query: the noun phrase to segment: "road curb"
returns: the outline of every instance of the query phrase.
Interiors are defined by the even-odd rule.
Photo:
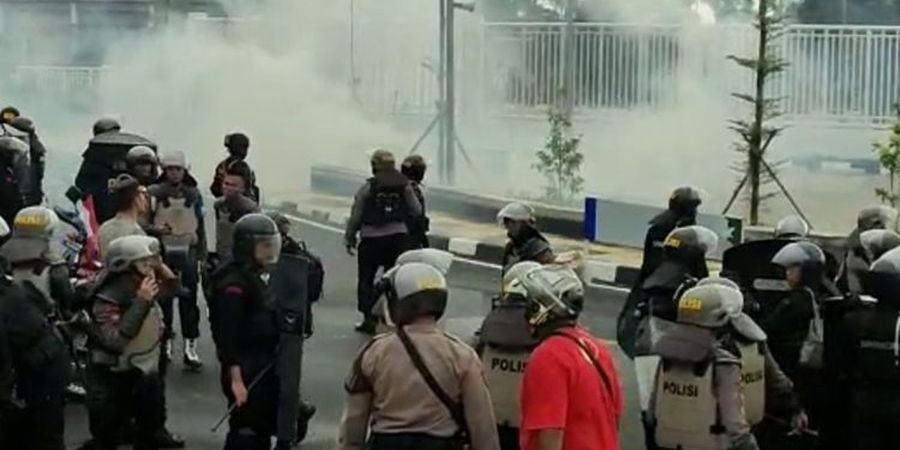
[[[430,233],[428,237],[432,248],[448,251],[457,256],[484,263],[500,265],[504,251],[504,245],[483,242],[468,238],[462,238]],[[582,276],[587,284],[610,286],[622,288],[631,288],[637,279],[641,268],[622,265],[597,259],[589,259],[585,261]],[[341,229],[345,228],[348,217],[347,213],[338,216],[329,211],[313,208],[303,210],[294,202],[283,202],[274,208],[281,212],[329,226]]]

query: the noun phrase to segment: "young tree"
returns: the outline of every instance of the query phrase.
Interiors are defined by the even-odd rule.
[[[873,145],[873,149],[877,156],[880,164],[888,173],[888,189],[882,188],[876,188],[875,192],[882,202],[896,208],[900,196],[896,189],[896,184],[897,176],[900,175],[900,102],[894,107],[897,118],[896,122],[892,125],[888,139],[886,143],[878,142]]]
[[[556,203],[561,203],[565,202],[581,192],[584,180],[580,175],[581,167],[584,157],[578,149],[582,138],[571,136],[571,121],[564,113],[551,107],[548,118],[550,126],[550,131],[543,149],[536,152],[538,161],[532,165],[532,168],[545,177],[548,183],[545,187],[545,198]]]
[[[789,64],[775,53],[774,42],[783,33],[782,16],[779,12],[785,10],[774,0],[759,0],[754,27],[759,31],[756,57],[748,58],[731,55],[728,58],[746,69],[753,71],[755,79],[754,91],[750,93],[733,93],[734,97],[752,106],[752,115],[749,120],[740,119],[730,120],[731,128],[739,135],[740,141],[735,144],[735,149],[743,155],[737,167],[742,176],[723,213],[727,213],[741,192],[746,190],[749,207],[749,218],[751,225],[758,225],[760,205],[776,193],[762,193],[764,185],[774,182],[786,196],[796,211],[802,215],[793,199],[778,178],[775,170],[766,160],[766,153],[773,140],[785,129],[770,123],[782,115],[779,108],[782,99],[776,97],[768,98],[766,88],[767,82],[784,71]]]

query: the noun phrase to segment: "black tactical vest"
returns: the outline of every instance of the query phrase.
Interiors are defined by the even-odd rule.
[[[409,183],[408,179],[396,170],[385,170],[379,172],[373,177],[368,180],[369,188],[369,195],[363,209],[362,221],[364,225],[377,226],[389,223],[403,222],[407,220],[409,213],[405,198],[405,192]]]

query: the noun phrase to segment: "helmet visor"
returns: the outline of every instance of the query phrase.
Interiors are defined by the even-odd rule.
[[[279,234],[257,238],[255,246],[255,256],[258,262],[265,264],[274,264],[278,262],[282,246],[281,237]]]

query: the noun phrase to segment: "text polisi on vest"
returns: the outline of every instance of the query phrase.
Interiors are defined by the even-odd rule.
[[[699,386],[692,384],[682,384],[670,381],[663,382],[663,391],[667,394],[682,397],[697,398],[699,395]]]
[[[494,357],[491,361],[491,370],[498,370],[505,372],[520,373],[524,373],[526,366],[526,361],[525,361]]]

